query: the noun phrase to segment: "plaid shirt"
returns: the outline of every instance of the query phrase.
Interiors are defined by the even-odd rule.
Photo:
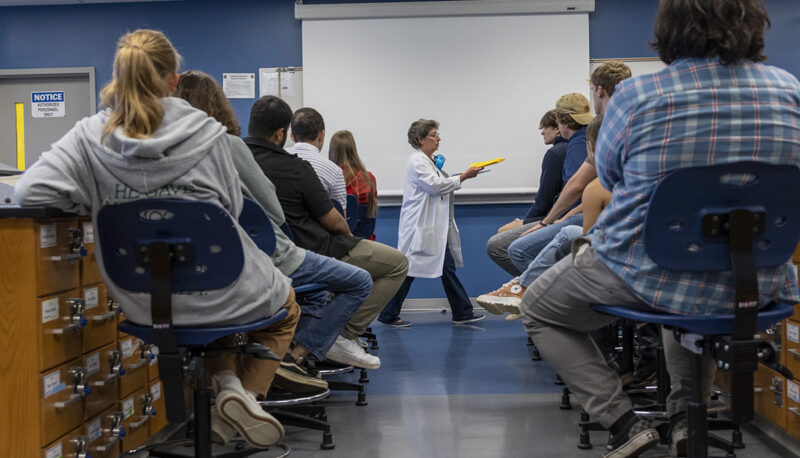
[[[800,165],[800,82],[786,71],[766,65],[749,62],[731,66],[723,66],[715,59],[688,58],[678,60],[659,72],[622,81],[609,103],[597,143],[596,166],[601,185],[612,191],[612,200],[602,213],[589,235],[594,249],[606,265],[623,279],[636,296],[657,309],[685,315],[714,314],[733,311],[734,283],[731,272],[675,272],[659,267],[646,255],[643,237],[643,224],[651,194],[664,175],[680,168],[744,161],[756,161]],[[777,298],[792,303],[799,301],[796,271],[790,261],[781,267],[758,270],[758,282],[761,306]]]

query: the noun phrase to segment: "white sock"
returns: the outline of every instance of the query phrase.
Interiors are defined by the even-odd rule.
[[[240,379],[238,377],[233,371],[228,370],[224,370],[218,372],[213,375],[214,385],[217,391],[217,395],[221,391],[229,389],[238,390],[243,390]]]

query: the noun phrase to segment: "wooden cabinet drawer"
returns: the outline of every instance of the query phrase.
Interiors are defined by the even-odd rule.
[[[150,382],[149,386],[150,396],[151,394],[152,415],[149,424],[150,437],[154,435],[168,424],[166,414],[165,401],[163,395],[163,384],[157,379]]]
[[[87,452],[87,446],[85,436],[83,436],[81,428],[76,428],[63,436],[53,443],[43,448],[41,455],[44,458],[72,458],[85,457]]]
[[[83,286],[82,292],[87,323],[83,333],[83,352],[87,352],[104,345],[115,342],[117,334],[117,312],[115,307],[111,305],[108,299],[106,288],[102,283],[90,286]]]
[[[800,438],[800,385],[795,381],[787,380],[787,418],[786,431],[792,436],[796,438]]]
[[[786,429],[787,414],[786,405],[786,379],[778,373],[760,364],[754,376],[754,412],[767,420],[775,424],[782,429]]]
[[[82,259],[81,266],[81,272],[80,277],[82,285],[98,283],[103,281],[98,268],[95,252],[94,233],[92,224],[90,220],[85,220],[80,222],[82,231],[83,245],[86,251],[86,256]]]
[[[798,244],[792,258],[794,263],[796,264],[800,264],[800,244]]]
[[[800,323],[790,320],[786,320],[784,326],[782,352],[786,360],[782,362],[795,376],[800,376]]]
[[[81,252],[81,237],[79,227],[75,220],[61,221],[35,224],[37,287],[37,295],[40,296],[77,288],[79,279],[79,271]]]
[[[116,402],[115,405],[89,420],[84,424],[83,431],[83,435],[87,440],[89,452],[93,458],[114,458],[118,456],[120,452],[120,439],[125,435],[125,431],[123,427],[123,416],[122,412],[118,410],[118,405]]]
[[[39,366],[40,370],[45,370],[56,366],[66,361],[79,357],[82,352],[82,341],[83,327],[86,323],[83,310],[83,300],[76,289],[54,296],[47,296],[38,300],[38,315],[41,324],[40,331],[40,341]]]
[[[794,308],[794,313],[788,318],[796,322],[800,322],[800,304],[796,304]],[[795,254],[795,264],[796,264],[800,263],[800,260],[797,259],[798,255],[798,251],[796,251]],[[797,266],[798,274],[798,279],[800,279],[800,266]]]
[[[144,412],[144,405],[145,395],[150,393],[143,387],[142,387],[129,396],[120,399],[120,409],[123,414],[123,427],[126,431],[126,435],[122,440],[122,450],[125,451],[141,446],[149,439],[149,424],[150,416]]]
[[[85,387],[85,375],[80,360],[76,359],[54,369],[41,374],[39,384],[41,396],[41,412],[40,423],[42,430],[42,446],[51,443],[71,430],[79,426],[83,419],[83,401],[86,394]]]
[[[132,336],[126,335],[127,337],[121,338],[118,345],[118,349],[122,357],[123,367],[126,373],[120,377],[119,389],[119,395],[120,399],[126,397],[135,391],[146,387],[147,383],[148,359],[142,357],[141,348],[141,341],[137,338]]]
[[[85,405],[84,420],[93,417],[102,411],[117,404],[119,379],[120,373],[124,373],[121,361],[121,356],[115,345],[111,343],[90,353],[85,354],[83,358],[83,366],[86,371],[86,380],[92,391],[91,396],[86,396]]]

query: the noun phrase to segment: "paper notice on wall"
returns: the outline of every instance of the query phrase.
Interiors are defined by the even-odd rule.
[[[275,69],[260,69],[259,72],[260,77],[259,84],[259,97],[269,96],[267,95],[278,96],[279,94],[279,75]]]
[[[283,98],[289,97],[293,97],[295,94],[295,73],[291,71],[280,72],[280,93]]]
[[[255,73],[223,73],[223,91],[228,98],[255,98]]]

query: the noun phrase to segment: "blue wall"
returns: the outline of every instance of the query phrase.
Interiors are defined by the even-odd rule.
[[[220,80],[223,72],[240,72],[255,73],[259,67],[302,66],[301,25],[294,17],[294,0],[234,0],[226,2],[199,0],[193,1],[18,7],[0,7],[0,69],[95,66],[98,90],[109,81],[116,40],[124,32],[146,27],[164,30],[184,58],[183,69],[201,69]],[[657,4],[656,0],[596,0],[596,11],[590,15],[590,54],[591,58],[636,57],[656,56],[647,44],[652,38],[652,25]],[[461,205],[456,207],[456,218],[461,230],[466,267],[459,274],[470,295],[475,296],[493,289],[508,280],[507,275],[485,255],[485,242],[502,224],[524,213],[526,205]],[[800,25],[800,11],[795,0],[766,0],[773,28],[766,34],[768,63],[783,67],[800,77],[800,52],[795,42]],[[376,233],[380,241],[396,246],[399,207],[385,207],[380,210]],[[418,280],[408,297],[444,297],[438,280]],[[232,103],[245,132],[251,100],[235,98]],[[306,3],[335,3],[335,0],[314,0]],[[362,0],[343,0],[354,3]]]

